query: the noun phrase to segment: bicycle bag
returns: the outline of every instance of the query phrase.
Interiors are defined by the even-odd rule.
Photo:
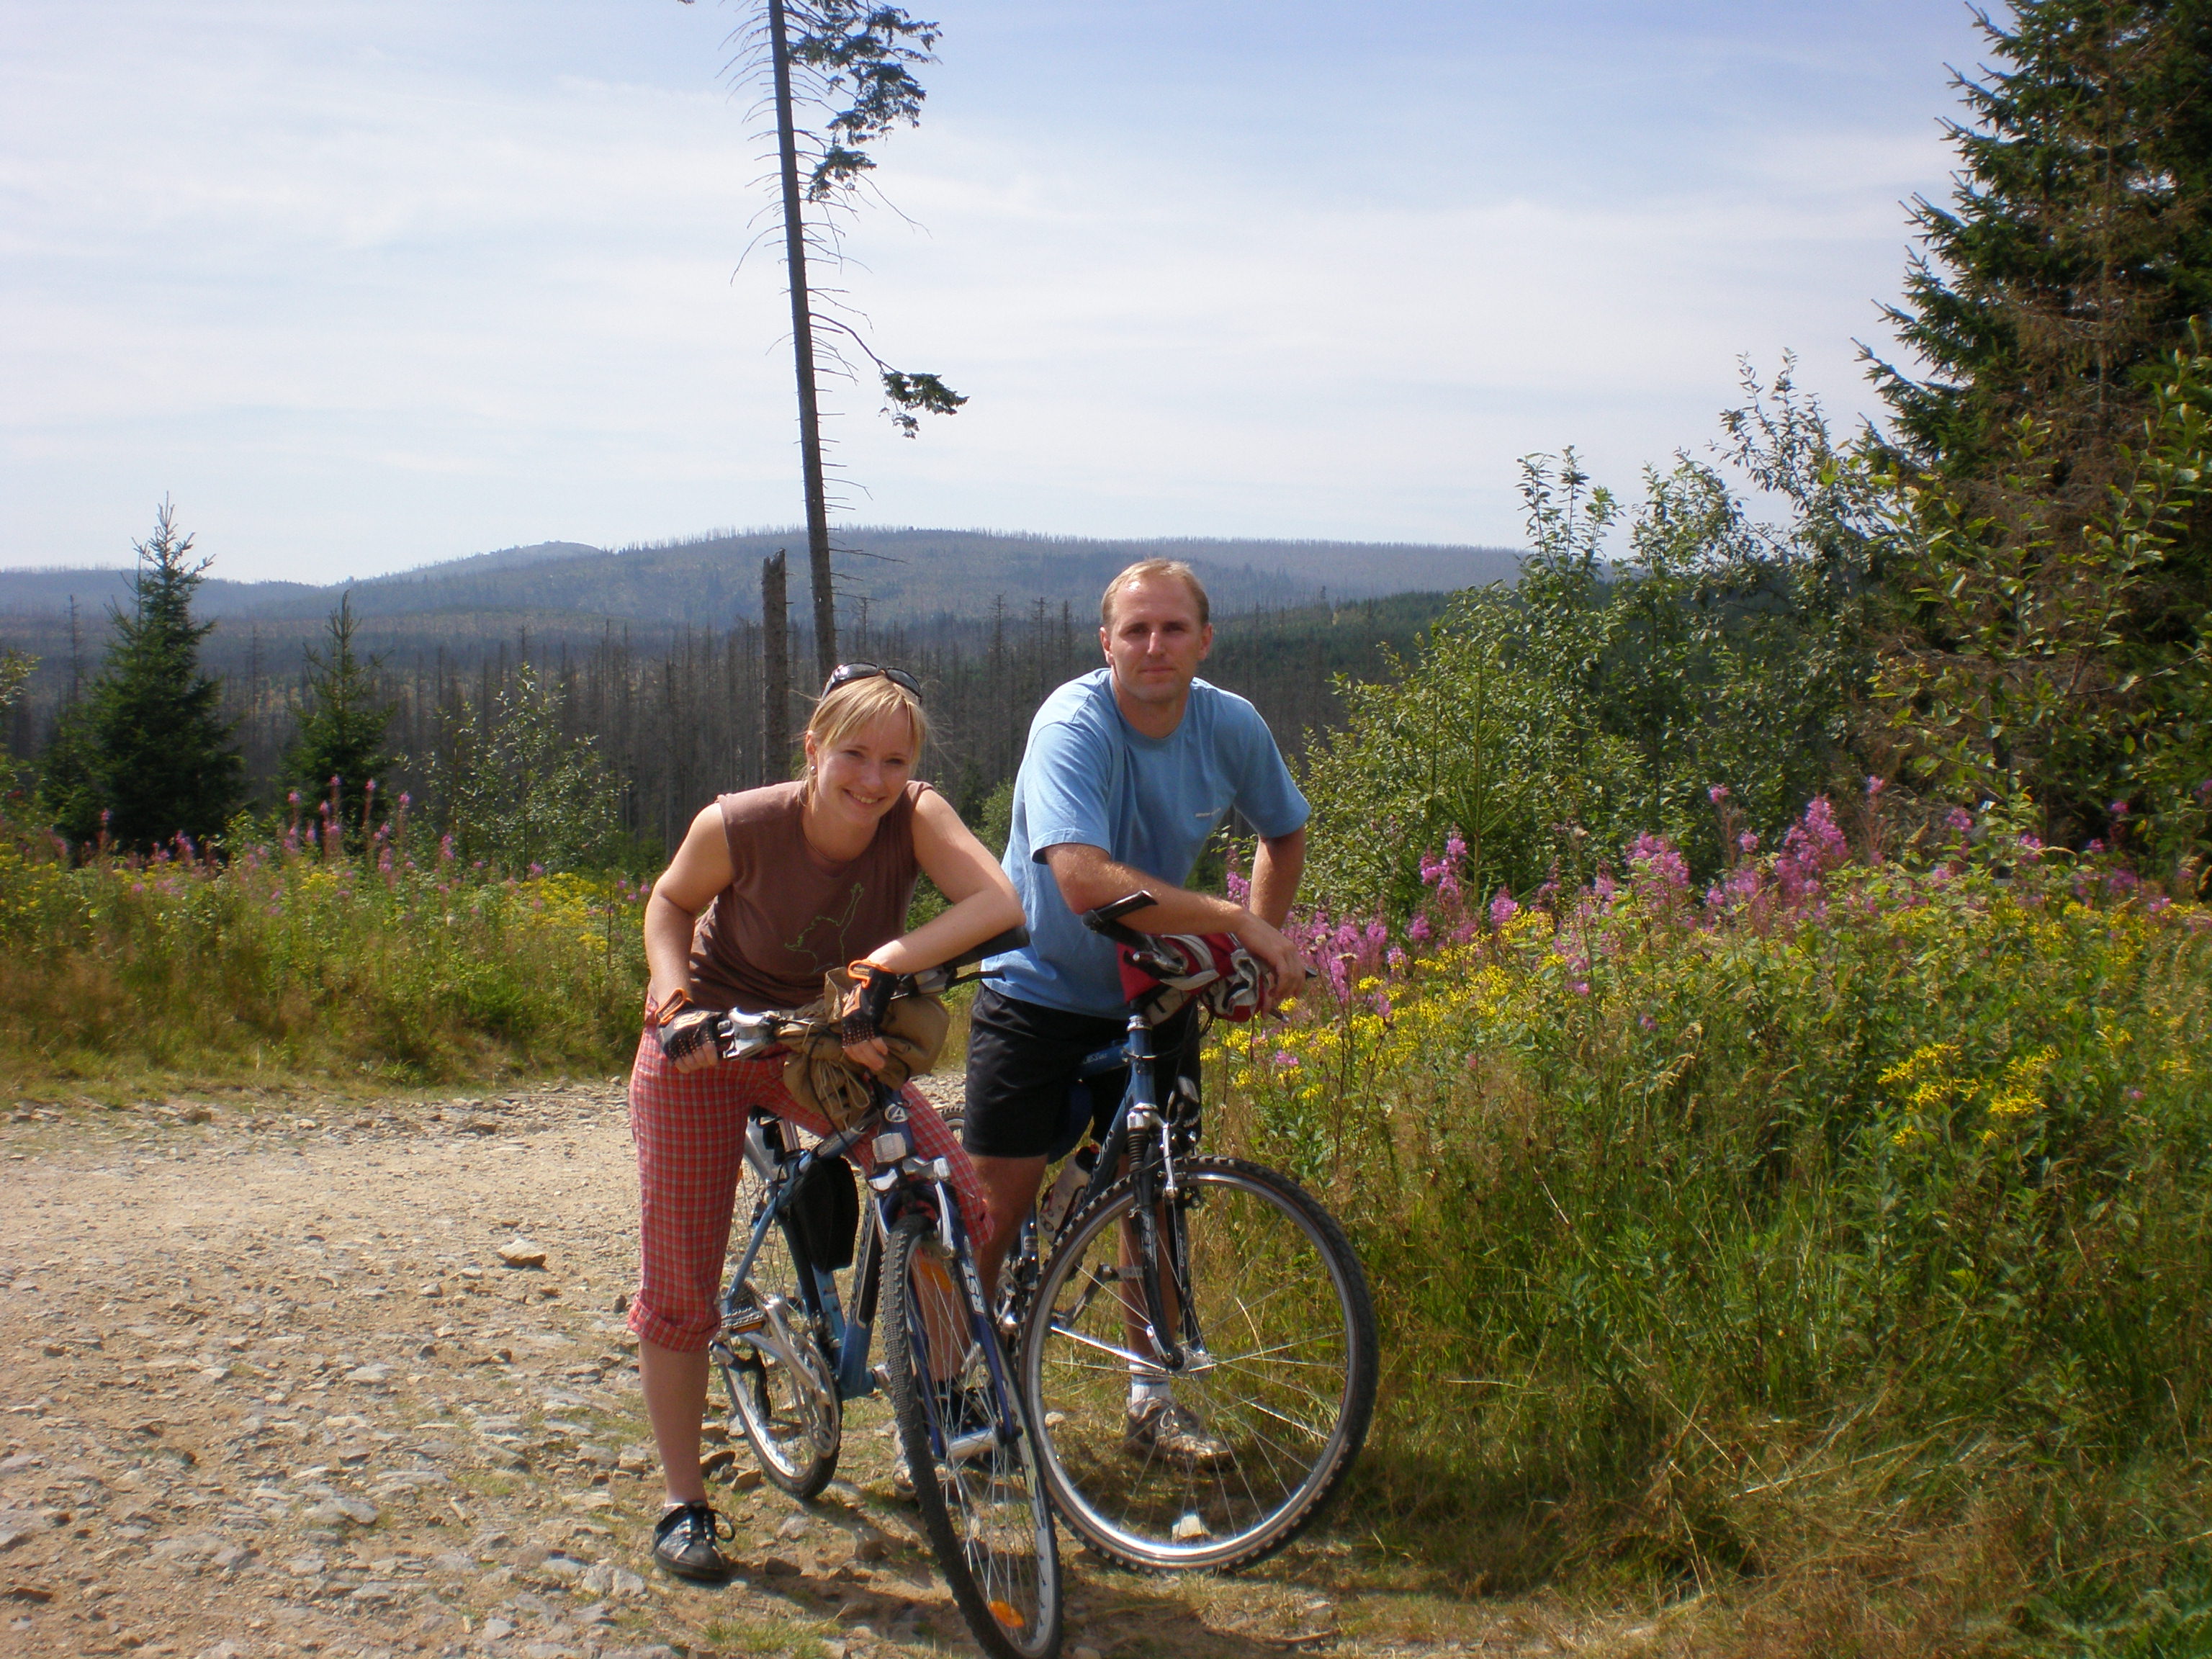
[[[839,1016],[844,997],[854,982],[842,969],[826,975],[823,999],[799,1012],[807,1029],[790,1042],[791,1056],[783,1067],[783,1083],[799,1104],[821,1116],[834,1130],[851,1127],[872,1104],[872,1083],[879,1079],[884,1085],[896,1090],[914,1076],[930,1071],[940,1057],[950,1022],[950,1012],[936,995],[903,995],[892,998],[879,1030],[889,1052],[889,1060],[875,1079],[845,1055]]]
[[[854,1260],[860,1210],[857,1182],[852,1165],[841,1157],[820,1159],[810,1167],[787,1206],[805,1252],[817,1268],[830,1272],[849,1267]]]
[[[1196,997],[1218,1018],[1239,1023],[1251,1019],[1261,1011],[1265,976],[1258,963],[1232,935],[1164,934],[1151,936],[1141,953],[1125,945],[1116,949],[1123,997],[1143,1008],[1148,1024],[1158,1024]]]

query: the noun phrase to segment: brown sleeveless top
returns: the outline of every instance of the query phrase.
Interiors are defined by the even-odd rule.
[[[824,974],[864,956],[902,933],[919,871],[913,832],[915,802],[928,785],[913,781],[878,823],[872,841],[858,857],[841,864],[830,863],[805,841],[800,823],[804,784],[793,781],[718,797],[733,874],[732,883],[712,901],[696,923],[690,961],[693,998],[702,1007],[749,1011],[799,1008],[820,998]]]

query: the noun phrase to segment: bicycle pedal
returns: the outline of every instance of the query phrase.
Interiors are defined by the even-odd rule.
[[[744,1334],[763,1329],[768,1322],[765,1311],[757,1306],[749,1306],[732,1310],[726,1321],[725,1330],[732,1334]]]

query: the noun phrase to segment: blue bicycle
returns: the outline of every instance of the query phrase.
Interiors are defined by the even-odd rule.
[[[872,1393],[879,1379],[889,1395],[923,1529],[964,1619],[982,1648],[1003,1659],[1042,1659],[1058,1651],[1062,1631],[1061,1583],[1053,1517],[1040,1475],[1037,1437],[986,1300],[945,1160],[915,1154],[901,1096],[878,1085],[867,1112],[810,1149],[781,1118],[757,1110],[748,1126],[745,1158],[761,1190],[723,1302],[723,1327],[709,1353],[730,1399],[732,1419],[772,1481],[801,1499],[816,1496],[833,1477],[841,1449],[843,1401]],[[775,1053],[801,1030],[795,1014],[730,1015],[720,1030],[726,1059],[757,1059]],[[936,993],[963,979],[957,969],[1027,941],[1019,929],[939,968],[894,982],[890,990]],[[874,1160],[866,1212],[846,1154],[866,1141]],[[844,1307],[834,1275],[850,1267],[854,1305]],[[871,1370],[872,1334],[882,1323],[884,1362]]]
[[[1087,1085],[1078,1085],[1055,1158],[1074,1152],[1010,1257],[1003,1319],[1015,1333],[1027,1410],[1038,1429],[1043,1474],[1054,1508],[1098,1551],[1132,1567],[1235,1569],[1277,1551],[1313,1522],[1338,1490],[1364,1442],[1374,1404],[1379,1353],[1370,1293],[1358,1257],[1335,1220],[1291,1176],[1248,1160],[1200,1153],[1199,1102],[1180,1089],[1162,1090],[1152,1040],[1158,1005],[1151,997],[1131,1007],[1124,1040],[1089,1057],[1080,1070],[1087,1081],[1126,1070],[1128,1081],[1104,1133],[1078,1150],[1094,1118]],[[1186,971],[1119,919],[1154,902],[1140,891],[1085,915],[1085,924],[1129,950],[1139,964],[1164,981]]]

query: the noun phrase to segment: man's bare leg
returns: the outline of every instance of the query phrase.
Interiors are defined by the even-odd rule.
[[[1018,1233],[1020,1223],[1034,1206],[1048,1163],[1043,1157],[1012,1158],[971,1155],[971,1162],[988,1201],[990,1237],[975,1242],[979,1273],[987,1300],[995,1303],[998,1275],[1006,1257]]]

